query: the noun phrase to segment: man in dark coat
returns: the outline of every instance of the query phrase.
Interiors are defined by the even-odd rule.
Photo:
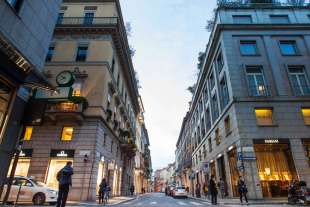
[[[213,175],[211,175],[211,178],[209,184],[210,192],[211,196],[211,200],[212,204],[216,205],[217,203],[217,193],[218,193],[216,184],[215,180],[215,176]]]
[[[65,207],[69,191],[70,186],[72,186],[72,178],[73,172],[72,163],[73,162],[69,161],[64,168],[61,169],[57,174],[57,179],[59,182],[59,189],[57,203],[56,207]]]

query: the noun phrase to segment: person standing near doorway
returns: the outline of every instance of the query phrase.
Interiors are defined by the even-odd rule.
[[[221,177],[220,180],[218,184],[218,186],[220,190],[221,194],[221,195],[222,200],[225,196],[225,183],[223,179]]]
[[[65,167],[60,170],[57,174],[57,179],[59,183],[59,190],[58,194],[57,203],[56,207],[65,207],[70,187],[71,185],[72,187],[72,175],[74,174],[71,161],[67,162]]]
[[[212,204],[217,205],[217,188],[215,180],[215,176],[213,175],[211,175],[211,178],[209,184],[210,192],[211,196],[211,200]]]
[[[243,197],[244,197],[247,204],[248,204],[247,193],[248,191],[243,177],[241,176],[239,176],[238,183],[238,188],[240,199],[241,205],[243,202]]]

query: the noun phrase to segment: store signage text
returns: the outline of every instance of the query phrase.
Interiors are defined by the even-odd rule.
[[[73,158],[74,156],[74,150],[51,150],[50,155],[50,157],[69,158]]]
[[[68,99],[72,94],[72,88],[70,87],[58,87],[57,86],[56,91],[50,91],[41,89],[37,89],[35,93],[35,99]]]
[[[68,157],[68,154],[65,153],[65,151],[62,151],[55,156],[60,157]]]
[[[20,157],[27,158],[28,157],[32,157],[32,154],[33,150],[31,149],[24,149],[20,151],[19,156]]]
[[[267,144],[275,144],[279,143],[279,140],[277,139],[268,139],[263,141]]]

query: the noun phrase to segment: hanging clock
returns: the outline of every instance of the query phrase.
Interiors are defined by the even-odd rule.
[[[59,73],[56,77],[56,81],[59,86],[64,87],[72,86],[75,80],[73,73],[69,71],[63,71]]]

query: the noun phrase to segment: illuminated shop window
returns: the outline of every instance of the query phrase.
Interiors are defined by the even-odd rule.
[[[33,127],[31,126],[26,126],[24,134],[24,140],[27,141],[31,140],[33,129]]]
[[[310,108],[304,108],[300,109],[302,110],[303,118],[304,116],[304,121],[305,125],[310,125]]]
[[[71,141],[73,136],[73,127],[63,127],[61,139],[63,141]]]
[[[81,92],[82,84],[80,83],[76,83],[72,85],[72,87],[73,91],[72,96],[81,96]]]
[[[263,109],[259,108],[261,109],[255,109],[255,110],[257,125],[262,126],[266,126],[273,125],[273,121],[272,117],[273,113],[272,109],[268,109],[268,108]]]

